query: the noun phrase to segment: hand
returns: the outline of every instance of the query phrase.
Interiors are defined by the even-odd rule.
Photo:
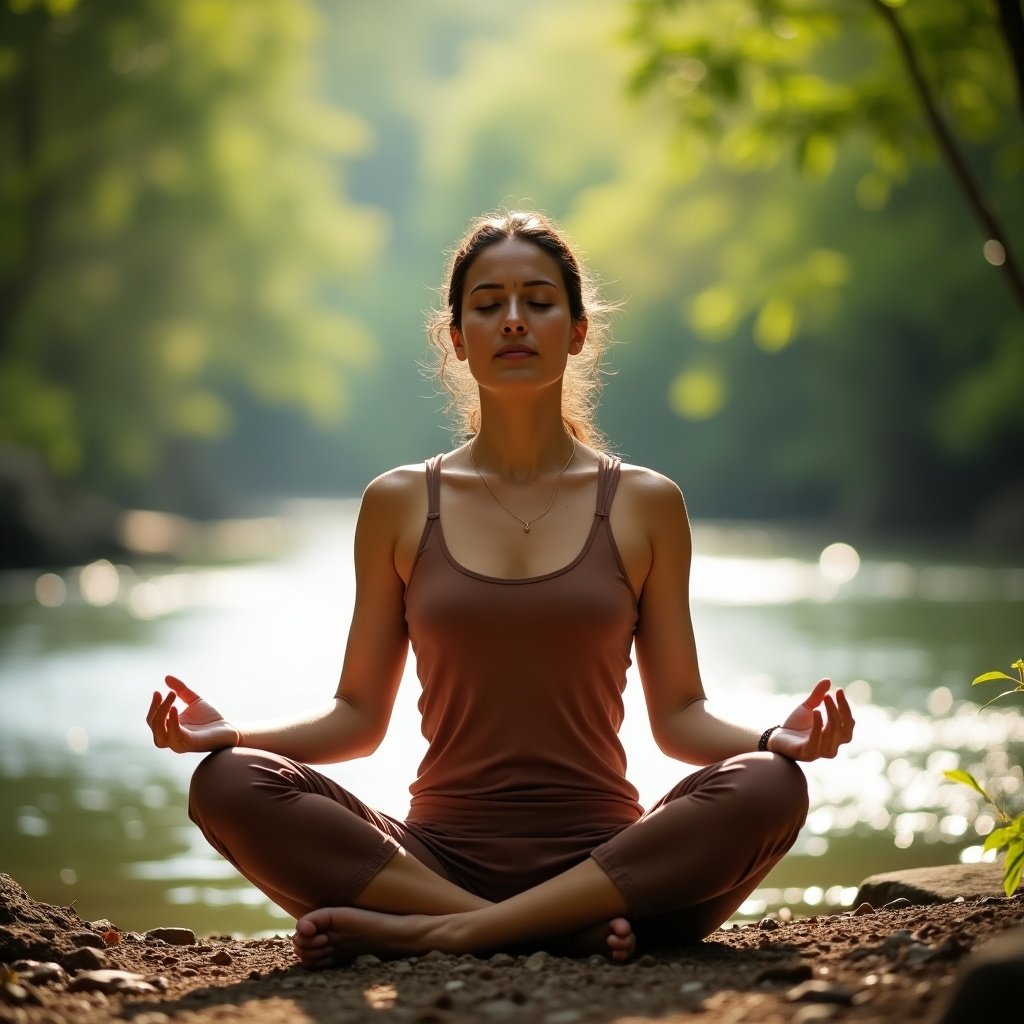
[[[160,748],[169,748],[176,752],[206,752],[240,744],[240,734],[214,707],[175,677],[167,676],[165,681],[171,692],[164,698],[159,691],[154,691],[146,721],[152,732],[155,745]],[[179,698],[187,705],[180,715],[175,705],[175,698]]]
[[[850,741],[855,723],[843,689],[837,689],[834,700],[829,692],[831,681],[823,678],[815,686],[808,698],[789,715],[781,727],[772,732],[768,742],[768,750],[797,760],[811,761],[821,758],[834,758],[841,745]],[[825,722],[817,709],[822,704],[825,710]]]

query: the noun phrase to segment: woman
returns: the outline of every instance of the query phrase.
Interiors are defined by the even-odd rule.
[[[364,493],[355,536],[357,598],[335,700],[317,711],[268,723],[234,724],[173,676],[166,696],[154,692],[148,719],[156,745],[178,751],[214,751],[194,773],[189,812],[212,844],[273,901],[297,918],[294,944],[300,961],[311,969],[344,961],[359,953],[480,952],[542,944],[550,950],[628,959],[638,941],[683,943],[704,937],[732,914],[794,841],[806,814],[806,785],[795,761],[833,756],[852,736],[853,719],[844,694],[822,679],[782,725],[757,733],[722,720],[706,709],[687,602],[691,536],[681,491],[664,476],[605,456],[591,419],[607,311],[555,225],[536,213],[500,212],[477,220],[451,259],[445,305],[431,326],[442,375],[466,426],[467,443],[425,465],[400,467],[374,480]],[[371,754],[385,735],[410,642],[422,684],[423,733],[429,741],[405,823],[378,813],[308,766]],[[631,647],[635,650],[654,737],[665,753],[700,768],[645,814],[624,775],[625,757],[617,737]]]

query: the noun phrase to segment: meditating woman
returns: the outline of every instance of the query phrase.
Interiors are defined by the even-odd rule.
[[[794,842],[807,812],[806,784],[797,762],[835,756],[855,726],[846,697],[822,678],[782,724],[757,731],[728,722],[706,707],[687,599],[692,540],[682,494],[674,483],[650,469],[623,464],[603,451],[593,414],[608,317],[588,275],[556,225],[537,213],[501,211],[477,220],[451,257],[443,305],[429,326],[441,376],[464,429],[466,443],[421,465],[397,467],[372,481],[363,495],[355,536],[356,600],[338,689],[326,706],[271,722],[230,721],[178,679],[167,677],[168,694],[154,693],[147,720],[157,746],[180,752],[211,752],[194,772],[189,813],[214,847],[269,898],[297,919],[293,942],[300,961],[310,969],[341,963],[364,951],[392,957],[433,950],[456,953],[535,948],[627,959],[637,946],[697,941],[728,919]],[[411,788],[411,808],[404,822],[379,812],[309,766],[363,757],[374,751],[386,733],[410,643],[422,688],[419,706],[428,749]],[[646,811],[625,776],[626,757],[617,735],[623,716],[622,693],[634,649],[654,739],[665,753],[697,768]]]

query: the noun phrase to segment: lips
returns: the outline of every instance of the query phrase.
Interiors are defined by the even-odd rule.
[[[495,354],[495,358],[524,358],[530,356],[536,355],[536,351],[528,346],[521,343],[510,343],[500,348]]]

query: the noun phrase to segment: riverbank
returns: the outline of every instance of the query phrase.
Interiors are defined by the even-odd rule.
[[[705,1024],[808,1024],[829,1020],[857,1022],[936,1021],[959,1024],[963,1015],[945,1015],[968,956],[1024,921],[1024,898],[989,895],[919,906],[903,898],[878,909],[865,904],[849,914],[788,920],[770,916],[758,924],[719,930],[698,946],[640,954],[633,962],[616,966],[597,957],[575,961],[538,952],[529,956],[455,957],[437,953],[388,962],[366,955],[348,967],[310,974],[297,966],[288,937],[243,939],[217,935],[201,939],[185,928],[155,929],[144,934],[123,932],[112,921],[83,922],[73,909],[38,903],[8,876],[0,875],[0,963],[0,1021],[16,1024],[101,1024],[128,1019],[136,1024],[167,1024],[172,1020],[201,1024],[294,1024],[298,1021],[452,1024],[486,1021],[558,1024],[701,1020]],[[988,998],[999,998],[999,978],[986,989]],[[1003,981],[1008,999],[1015,990]]]

